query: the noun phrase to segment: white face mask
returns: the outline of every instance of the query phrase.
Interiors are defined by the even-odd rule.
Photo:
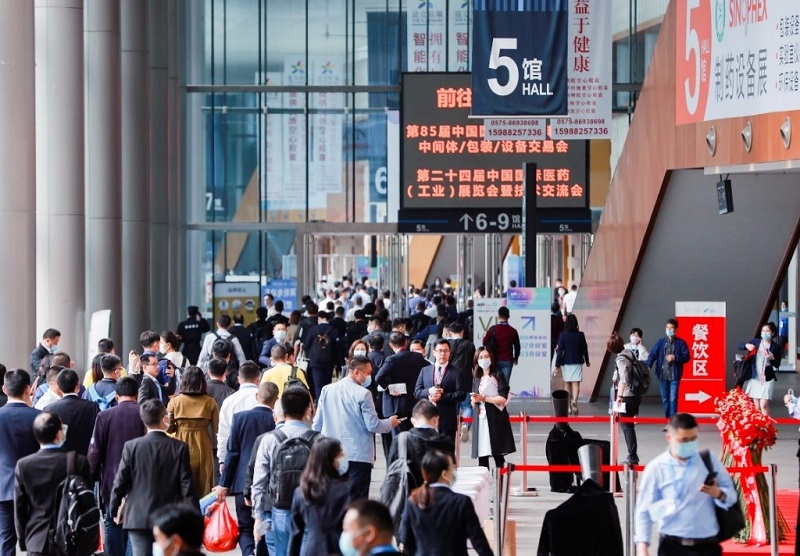
[[[353,351],[354,356],[366,356],[367,354],[368,353],[364,350],[358,349],[360,350],[354,350],[354,353]]]
[[[482,359],[478,359],[478,366],[483,369],[487,369],[491,367],[491,359],[485,358],[480,358]]]
[[[635,335],[631,335],[630,338],[630,343],[635,344],[633,345],[638,345],[640,341],[639,337]]]
[[[274,332],[274,334],[275,338],[279,341],[283,341],[286,337],[287,333],[285,330],[279,330]]]

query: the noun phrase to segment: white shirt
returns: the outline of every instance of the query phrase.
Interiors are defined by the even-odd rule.
[[[257,384],[247,383],[242,383],[239,390],[225,399],[220,409],[217,443],[218,459],[220,462],[224,462],[227,451],[227,440],[230,435],[234,414],[252,409],[258,404],[257,395],[259,387]]]
[[[646,361],[649,355],[649,352],[645,346],[641,342],[638,344],[629,343],[624,344],[624,348],[630,350],[634,354],[638,355],[638,360],[642,361]]]
[[[55,402],[61,399],[55,392],[50,389],[48,389],[37,402],[35,406],[35,409],[43,411],[50,405]]]
[[[563,299],[565,307],[567,313],[571,313],[577,296],[577,290],[575,291],[570,291],[564,295]]]

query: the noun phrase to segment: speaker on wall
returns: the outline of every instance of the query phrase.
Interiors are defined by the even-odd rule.
[[[734,208],[733,207],[731,183],[730,179],[721,179],[718,182],[716,187],[717,193],[719,214],[725,214],[733,212]]]

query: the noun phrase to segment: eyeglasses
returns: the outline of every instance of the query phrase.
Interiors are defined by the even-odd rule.
[[[442,349],[438,349],[433,351],[435,351],[435,353],[442,354],[449,354],[451,350],[447,349],[443,350]]]
[[[148,366],[155,366],[159,363],[155,362],[144,362],[146,363],[142,363],[142,365],[143,367]]]

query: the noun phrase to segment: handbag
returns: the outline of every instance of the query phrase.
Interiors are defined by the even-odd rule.
[[[225,552],[235,549],[239,533],[237,522],[232,516],[225,501],[219,501],[211,512],[210,516],[205,519],[205,530],[203,534],[203,544],[209,552]]]
[[[740,358],[737,354],[737,358],[733,364],[733,372],[735,380],[735,387],[743,388],[746,381],[750,379],[752,372],[752,368],[757,350],[752,350]]]
[[[717,535],[717,541],[722,542],[728,540],[740,532],[745,526],[745,521],[744,514],[741,507],[741,500],[737,500],[732,506],[726,509],[720,507],[715,503],[714,505],[716,517],[719,525],[719,531]],[[710,458],[710,454],[708,450],[701,450],[700,455],[709,473],[715,472]]]

